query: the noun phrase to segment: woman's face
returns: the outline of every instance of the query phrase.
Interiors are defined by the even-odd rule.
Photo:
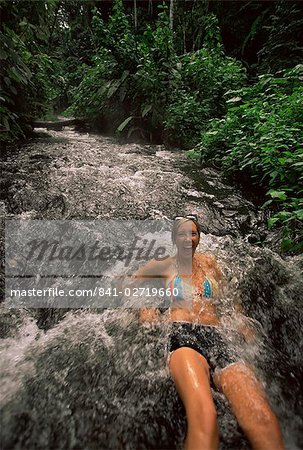
[[[176,235],[176,244],[178,252],[178,256],[185,259],[192,258],[197,247],[198,246],[200,237],[196,226],[194,222],[189,220],[180,225],[177,230]]]

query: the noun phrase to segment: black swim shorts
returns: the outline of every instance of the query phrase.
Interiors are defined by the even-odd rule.
[[[171,352],[179,348],[186,347],[192,348],[206,358],[212,372],[215,368],[222,369],[231,364],[237,362],[240,358],[236,355],[235,351],[230,348],[218,329],[217,327],[208,325],[196,324],[188,322],[174,322],[169,337],[168,350]]]

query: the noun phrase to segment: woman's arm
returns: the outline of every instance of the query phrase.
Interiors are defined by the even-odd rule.
[[[153,280],[154,279],[158,281],[165,278],[164,274],[165,266],[162,261],[151,260],[146,264],[142,267],[137,270],[132,276],[133,282],[137,287],[138,283],[141,286]],[[161,320],[161,314],[159,308],[141,308],[140,311],[139,319],[141,323],[149,323],[156,322]]]
[[[256,337],[255,331],[250,323],[249,318],[245,315],[243,306],[239,296],[237,293],[233,295],[233,304],[232,306],[235,313],[236,317],[240,319],[236,326],[237,330],[244,338],[247,343],[255,341]],[[208,265],[211,270],[214,277],[218,284],[219,297],[222,299],[224,298],[224,291],[228,289],[227,283],[215,259],[210,256],[207,261]]]
[[[251,343],[256,340],[256,336],[255,331],[253,327],[250,322],[250,319],[246,316],[239,294],[232,292],[232,312],[231,314],[235,319],[236,330],[242,335],[247,343]],[[225,288],[228,289],[226,281],[222,279],[220,285],[220,289],[222,297],[223,298]]]
[[[141,308],[139,315],[139,319],[141,323],[150,323],[157,322],[161,320],[161,314],[158,308],[143,308],[142,310]]]
[[[240,301],[238,297],[237,300],[234,305],[234,306],[236,313],[240,319],[239,324],[238,322],[237,330],[244,338],[247,343],[253,343],[256,339],[256,335],[255,331],[250,323],[249,318],[245,315],[242,303]]]

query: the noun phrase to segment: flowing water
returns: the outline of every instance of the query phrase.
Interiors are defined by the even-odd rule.
[[[275,237],[266,233],[263,214],[252,203],[221,178],[220,172],[210,168],[199,168],[180,151],[169,151],[160,145],[122,144],[110,138],[89,134],[81,134],[66,127],[62,132],[40,130],[32,140],[7,154],[1,165],[3,174],[0,207],[1,218],[30,219],[168,219],[185,212],[198,213],[203,223],[200,250],[215,254],[228,282],[223,305],[226,316],[224,327],[229,338],[238,321],[229,305],[230,300],[239,295],[256,331],[257,339],[253,344],[238,348],[255,369],[280,420],[288,450],[303,448],[302,427],[302,273],[303,262],[301,257],[281,258],[275,251]],[[0,400],[2,408],[1,442],[4,448],[139,449],[181,449],[186,430],[184,411],[169,375],[166,364],[166,344],[169,326],[139,326],[136,312],[127,310],[8,310],[4,304],[1,310],[1,374]],[[245,449],[249,448],[222,394],[213,389],[220,427],[221,449]]]

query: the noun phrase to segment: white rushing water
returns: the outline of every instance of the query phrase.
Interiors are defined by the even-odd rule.
[[[197,212],[203,223],[200,250],[210,252],[216,256],[228,283],[221,306],[226,314],[225,327],[226,336],[232,340],[235,319],[229,302],[236,294],[240,296],[258,336],[255,345],[245,346],[236,342],[246,359],[254,365],[270,400],[280,419],[288,449],[302,448],[302,328],[302,258],[296,257],[283,259],[271,249],[249,244],[249,235],[265,232],[261,213],[233,187],[224,182],[219,172],[209,168],[198,169],[182,152],[168,150],[159,145],[121,144],[110,138],[89,134],[81,134],[67,128],[62,132],[41,133],[34,139],[8,155],[2,165],[5,184],[5,194],[0,202],[2,218],[37,219],[166,219],[185,212]],[[8,310],[4,301],[0,315],[2,327],[1,352],[1,369],[2,441],[5,448],[42,448],[156,449],[181,448],[186,429],[184,411],[166,368],[166,344],[169,327],[139,326],[137,312],[126,310]],[[214,398],[218,409],[222,449],[244,449],[248,447],[223,396],[214,390]]]

